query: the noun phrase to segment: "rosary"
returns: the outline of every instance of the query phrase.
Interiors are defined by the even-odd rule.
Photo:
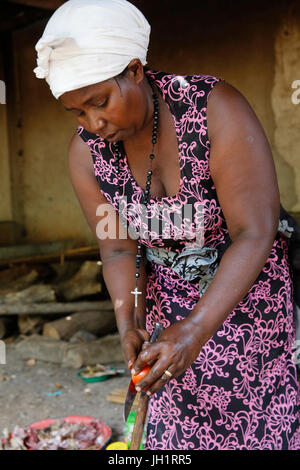
[[[150,167],[147,173],[146,188],[144,192],[144,201],[147,208],[149,201],[150,192],[152,173],[152,162],[155,157],[154,152],[154,148],[157,141],[157,135],[159,119],[159,103],[158,96],[153,87],[153,85],[148,76],[146,76],[152,89],[152,95],[154,106],[153,124],[152,137],[152,150],[149,157],[150,159]],[[141,252],[142,247],[140,238],[139,237],[138,242],[136,260],[136,270],[137,270],[135,275],[136,281],[135,289],[131,292],[135,297],[135,307],[139,306],[138,305],[138,295],[142,295],[142,292],[138,290],[138,280],[140,276],[140,272]],[[115,143],[116,155],[116,170],[117,176],[119,173],[119,165],[121,154],[121,147],[120,142]]]

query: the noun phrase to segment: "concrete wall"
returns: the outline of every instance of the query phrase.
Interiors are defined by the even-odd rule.
[[[37,80],[32,70],[35,66],[36,57],[34,47],[43,29],[41,24],[37,24],[17,33],[16,44],[22,44],[19,54],[19,62],[20,74],[23,78],[21,85],[21,93],[23,102],[22,133],[24,164],[23,168],[24,188],[24,209],[27,237],[27,241],[40,242],[63,239],[74,239],[83,244],[94,242],[92,234],[83,216],[68,176],[67,155],[68,144],[77,126],[75,118],[65,111],[60,103],[53,97],[45,80]]]
[[[159,70],[175,71],[182,74],[199,73],[210,74],[222,77],[243,93],[255,111],[264,128],[272,149],[279,182],[282,203],[288,210],[299,211],[300,191],[300,161],[298,157],[300,146],[298,133],[300,114],[300,107],[292,103],[291,96],[294,91],[291,87],[293,81],[300,78],[299,50],[300,46],[300,19],[299,2],[263,1],[225,2],[214,0],[199,9],[200,2],[191,4],[188,8],[189,16],[181,9],[170,10],[168,0],[162,4],[154,19],[152,34],[153,39],[150,50],[150,65],[154,65]],[[140,1],[135,3],[142,6],[145,14],[151,18],[151,4]],[[167,29],[167,39],[162,35]]]
[[[300,11],[294,2],[275,1],[247,2],[223,2],[215,0],[208,2],[188,2],[187,10],[181,9],[182,4],[165,0],[148,2],[138,0],[134,2],[145,14],[152,26],[148,65],[154,69],[182,74],[199,73],[216,75],[224,78],[244,94],[261,120],[272,148],[279,181],[282,202],[288,210],[300,211],[300,166],[298,155],[300,144],[298,132],[300,106],[292,103],[292,81],[300,79],[299,60],[300,38]],[[44,80],[37,80],[32,71],[35,65],[34,45],[43,31],[44,23],[38,23],[15,34],[19,66],[22,106],[22,127],[24,224],[27,232],[26,241],[39,242],[70,238],[84,244],[96,243],[84,218],[68,178],[67,159],[67,145],[77,125],[74,117],[65,112],[61,106],[52,96]],[[9,169],[7,165],[7,152],[5,145],[1,150],[5,157],[0,164],[1,201],[0,206],[0,221],[11,217],[9,206]],[[6,195],[2,200],[2,193]]]
[[[300,97],[300,65],[299,61],[300,53],[300,4],[294,6],[282,20],[277,32],[275,40],[275,63],[274,78],[271,99],[275,123],[273,146],[278,164],[278,171],[282,194],[291,210],[296,212],[300,212]],[[291,85],[296,88],[291,89]]]

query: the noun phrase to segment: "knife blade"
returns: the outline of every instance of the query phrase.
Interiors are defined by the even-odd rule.
[[[128,417],[133,403],[137,393],[133,381],[131,380],[129,384],[129,385],[125,401],[123,410],[123,414],[124,422],[126,423]],[[155,327],[152,334],[150,338],[150,343],[154,343],[159,337],[163,330],[163,324],[159,322],[156,322]]]

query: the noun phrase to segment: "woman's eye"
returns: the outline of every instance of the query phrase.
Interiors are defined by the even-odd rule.
[[[97,108],[101,108],[105,106],[107,102],[107,98],[105,101],[101,103],[96,105]]]

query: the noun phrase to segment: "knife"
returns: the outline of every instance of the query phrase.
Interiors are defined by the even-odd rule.
[[[131,409],[133,403],[137,393],[135,386],[132,380],[131,379],[128,389],[125,402],[124,404],[123,415],[124,420],[126,424],[126,422]],[[155,327],[152,334],[150,338],[150,343],[152,343],[156,341],[162,332],[163,330],[163,324],[159,322],[156,322]]]

